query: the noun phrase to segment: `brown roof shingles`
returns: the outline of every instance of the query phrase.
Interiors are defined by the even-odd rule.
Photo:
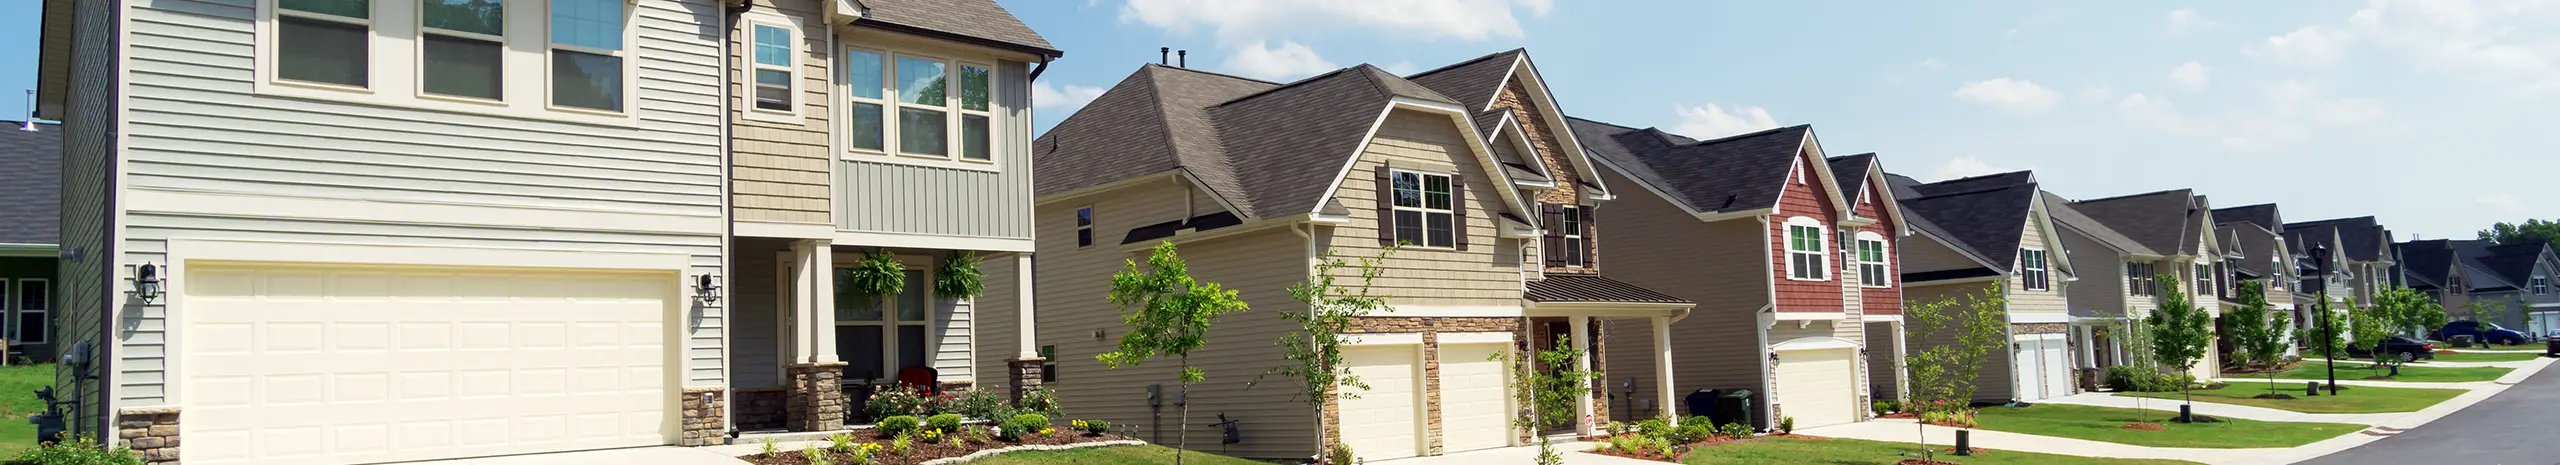
[[[1058,57],[1064,54],[993,0],[857,0],[868,9],[864,18],[853,22],[859,27],[867,22],[884,23],[985,40],[1052,57]]]

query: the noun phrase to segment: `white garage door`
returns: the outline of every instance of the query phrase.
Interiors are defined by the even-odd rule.
[[[2073,371],[2068,354],[2069,342],[2066,334],[2046,334],[2043,344],[2043,365],[2041,369],[2045,371],[2045,393],[2048,398],[2064,397],[2070,395],[2073,382]]]
[[[1797,429],[1855,422],[1854,389],[1863,388],[1854,379],[1856,349],[1852,348],[1840,349],[1815,349],[1780,352],[1780,362],[1775,369],[1776,393],[1773,402],[1782,408],[1783,414],[1793,418]]]
[[[674,279],[664,274],[399,267],[224,265],[193,263],[183,280],[180,381],[188,463],[362,463],[498,455],[667,444],[674,433],[668,323],[675,320]]]
[[[1508,348],[1509,344],[1475,344],[1440,345],[1441,406],[1443,452],[1448,453],[1504,447],[1510,445],[1509,381],[1507,364],[1490,358]]]
[[[1421,375],[1418,345],[1383,345],[1379,346],[1355,346],[1344,349],[1344,360],[1348,370],[1371,389],[1357,392],[1356,398],[1341,399],[1337,410],[1344,441],[1361,457],[1370,461],[1417,456],[1421,454]]]
[[[2034,401],[2069,395],[2070,371],[2067,355],[2067,340],[2064,334],[2027,334],[2013,336],[2018,350],[2012,359],[2014,379],[2013,384],[2018,390],[2014,397],[2019,400]]]

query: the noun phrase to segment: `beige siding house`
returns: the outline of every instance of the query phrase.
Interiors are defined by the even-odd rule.
[[[1911,306],[1953,301],[1956,311],[1973,312],[1975,303],[1987,297],[2000,299],[2007,324],[2006,347],[1989,354],[1975,380],[1974,402],[2036,401],[2078,393],[2075,375],[2081,367],[2074,363],[2070,348],[2078,335],[2071,332],[2067,297],[2078,274],[2063,235],[2056,229],[2032,172],[2020,171],[1922,184],[1905,176],[1891,176],[1922,240],[1910,242],[1904,260],[1908,267],[1902,274]],[[1917,348],[1957,343],[1952,328],[1910,341]]]
[[[2046,192],[2046,202],[2065,237],[2064,245],[2085,244],[2097,246],[2072,250],[2074,261],[2091,270],[2106,263],[2119,278],[2101,280],[2089,275],[2076,284],[2086,288],[2068,294],[2076,333],[2087,335],[2088,344],[2074,344],[2094,368],[2146,359],[2145,355],[2126,353],[2116,335],[2125,329],[2125,318],[2142,318],[2158,308],[2170,287],[2188,295],[2192,304],[2218,319],[2220,304],[2215,292],[2227,285],[2228,279],[2216,270],[2228,270],[2208,200],[2188,189],[2070,202]],[[2220,356],[2210,349],[2188,372],[2202,380],[2219,376]]]

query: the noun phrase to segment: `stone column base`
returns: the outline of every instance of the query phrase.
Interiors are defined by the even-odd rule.
[[[848,410],[841,383],[842,372],[846,364],[842,362],[796,364],[787,368],[790,383],[786,409],[786,428],[795,431],[835,431],[843,428]]]
[[[1010,398],[1020,400],[1028,390],[1041,387],[1044,374],[1046,358],[1034,356],[1013,359],[1009,361],[1009,376],[1011,392]]]
[[[735,416],[735,426],[742,431],[786,429],[788,419],[787,406],[790,391],[788,387],[775,386],[773,387],[747,388],[736,389],[731,392],[733,403],[730,413]]]
[[[122,410],[118,416],[119,439],[146,463],[159,464],[164,463],[171,464],[180,463],[180,436],[179,425],[180,413],[177,408],[138,408]]]
[[[725,415],[727,408],[725,397],[726,389],[721,387],[684,388],[681,403],[683,407],[682,433],[679,445],[691,447],[721,445],[726,444]]]

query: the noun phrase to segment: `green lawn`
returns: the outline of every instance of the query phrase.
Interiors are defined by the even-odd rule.
[[[2437,353],[2434,359],[2420,361],[2421,363],[2429,361],[2458,362],[2470,362],[2475,363],[2528,361],[2539,357],[2540,353],[2490,352],[2461,352],[2452,354]]]
[[[1773,465],[1792,464],[1891,465],[1905,458],[1917,458],[1919,446],[1915,444],[1844,439],[1814,439],[1771,438],[1762,440],[1705,447],[1698,450],[1683,461],[1690,465]],[[2026,464],[2083,465],[2157,465],[2192,464],[2184,461],[2100,458],[1989,450],[1975,456],[1961,457],[1940,453],[1935,460],[1972,465]],[[1943,451],[1950,445],[1938,444],[1931,446]]]
[[[25,420],[29,415],[43,412],[44,404],[31,393],[36,389],[51,385],[55,375],[54,365],[50,364],[0,366],[0,457],[15,457],[20,450],[34,447],[35,429]]]
[[[2403,366],[2400,376],[2387,380],[2405,382],[2468,382],[2491,381],[2512,372],[2513,368],[2495,367],[2447,367]],[[2277,378],[2281,380],[2327,380],[2329,375],[2323,362],[2306,362],[2293,369],[2278,373]],[[2388,371],[2372,369],[2369,364],[2352,364],[2342,363],[2337,365],[2336,376],[2342,380],[2358,380]],[[2264,379],[2264,374],[2225,374],[2226,378],[2253,378]]]
[[[1173,464],[1173,449],[1159,446],[1148,445],[1144,446],[1119,446],[1086,448],[1057,451],[1040,451],[1007,453],[972,462],[976,465],[1107,465],[1130,464]],[[1193,451],[1184,453],[1183,457],[1185,465],[1270,465],[1264,462],[1222,456]]]
[[[2304,384],[2299,382],[2274,382],[2276,392],[2297,396],[2297,399],[2259,399],[2254,396],[2269,392],[2269,382],[2235,382],[2222,389],[2193,391],[2195,401],[2269,408],[2307,413],[2381,413],[2414,412],[2460,395],[2465,390],[2351,386],[2339,396],[2322,395],[2315,397],[2304,397]],[[2178,392],[2133,392],[2116,395],[2167,399],[2174,402],[2185,398]]]
[[[2181,424],[2168,421],[2175,410],[2143,412],[2131,409],[2055,404],[2040,404],[2023,408],[1992,407],[1981,409],[1977,419],[1981,429],[2026,434],[2062,437],[2154,447],[2211,448],[2271,448],[2300,446],[2365,429],[2365,425],[2333,423],[2270,422],[2226,418],[2220,423]],[[2145,418],[2168,428],[2161,431],[2143,431],[2122,428]]]

